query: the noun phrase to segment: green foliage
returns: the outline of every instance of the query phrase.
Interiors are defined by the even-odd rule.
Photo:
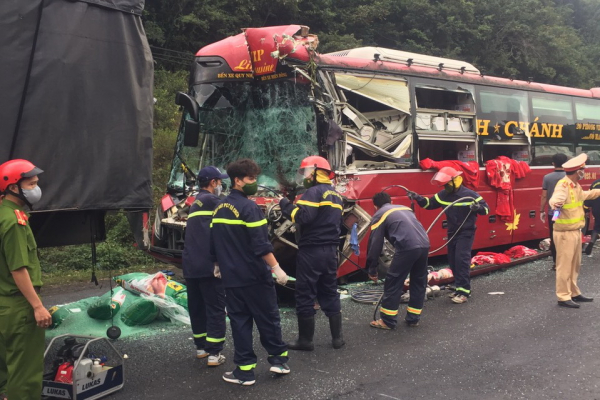
[[[379,46],[463,60],[475,64],[487,74],[524,79],[532,78],[539,82],[586,88],[600,85],[600,75],[597,70],[600,57],[600,2],[596,0],[346,0],[210,0],[199,2],[191,0],[147,0],[144,22],[152,44],[192,54],[204,46],[240,32],[240,28],[292,24],[306,24],[320,37],[319,51],[323,53],[361,46]]]
[[[91,245],[80,245],[40,249],[40,262],[44,273],[60,271],[85,270],[91,270],[92,266],[92,256]],[[116,270],[130,267],[151,265],[155,263],[153,259],[145,253],[134,247],[132,242],[125,245],[107,242],[97,244],[97,270]]]
[[[158,204],[160,198],[164,195],[169,176],[179,126],[181,118],[181,113],[178,106],[174,103],[176,93],[179,91],[187,92],[188,71],[176,71],[172,72],[164,69],[157,69],[155,72],[155,85],[154,96],[156,100],[154,112],[153,165],[153,190],[154,204]]]

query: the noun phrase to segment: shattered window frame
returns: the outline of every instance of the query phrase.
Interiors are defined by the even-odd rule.
[[[405,77],[376,73],[363,73],[352,71],[331,70],[325,71],[333,82],[336,92],[331,96],[337,99],[336,110],[337,121],[344,133],[344,164],[346,170],[363,170],[408,168],[414,165],[413,147],[412,108],[409,80]],[[397,92],[390,96],[390,82],[394,82],[404,88],[402,96],[397,96]],[[358,101],[362,98],[366,100],[369,109],[361,112]],[[338,158],[339,148],[334,154]],[[354,96],[354,106],[351,104]]]
[[[429,79],[420,77],[411,78],[411,94],[414,107],[414,133],[417,140],[416,149],[417,157],[419,161],[425,158],[442,159],[458,159],[462,161],[479,161],[480,153],[480,145],[476,130],[476,115],[477,105],[475,91],[475,85],[461,82]],[[418,108],[417,89],[421,89],[444,92],[468,94],[469,103],[465,101],[464,105],[470,105],[464,110]],[[437,119],[434,126],[433,118]],[[443,129],[434,129],[442,126]],[[462,104],[457,102],[456,106]]]

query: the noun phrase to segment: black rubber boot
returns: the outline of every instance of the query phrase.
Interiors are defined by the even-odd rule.
[[[341,312],[330,317],[329,318],[331,334],[332,334],[332,344],[334,349],[339,349],[345,345],[345,341],[343,340],[342,329],[342,317]]]
[[[294,350],[309,351],[314,351],[314,346],[313,341],[315,325],[315,319],[314,315],[309,317],[303,316],[298,316],[298,327],[299,335],[298,339],[294,342],[288,344],[288,349]]]
[[[593,248],[593,247],[595,243],[598,238],[598,233],[597,233],[594,231],[591,236],[590,242],[586,245],[585,251],[584,251],[587,256],[591,255]]]

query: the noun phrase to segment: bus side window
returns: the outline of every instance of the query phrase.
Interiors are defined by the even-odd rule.
[[[533,159],[531,163],[532,166],[552,166],[552,157],[554,154],[561,153],[565,154],[569,158],[573,157],[575,154],[571,145],[566,144],[554,145],[538,144],[540,145],[535,145],[533,151],[534,155]]]
[[[571,99],[565,96],[562,96],[550,94],[544,94],[530,93],[533,115],[533,119],[538,118],[539,123],[546,123],[567,125],[575,123],[574,122]]]
[[[587,164],[592,165],[600,165],[600,100],[594,99],[588,99],[574,98],[573,101],[575,106],[576,122],[576,136],[578,147],[576,153],[584,152],[589,155]]]

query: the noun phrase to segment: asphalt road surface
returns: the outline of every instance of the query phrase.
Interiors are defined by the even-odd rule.
[[[557,306],[554,290],[555,281],[549,258],[472,279],[474,296],[464,305],[453,304],[446,296],[425,302],[420,327],[410,328],[402,325],[392,332],[369,328],[374,306],[356,303],[348,299],[342,301],[346,346],[338,351],[331,348],[327,319],[318,312],[314,352],[290,352],[291,374],[276,378],[268,370],[267,356],[255,333],[255,350],[259,358],[256,370],[257,380],[255,386],[243,387],[224,382],[220,376],[233,368],[233,348],[229,327],[224,353],[228,362],[216,368],[206,368],[206,360],[197,360],[189,329],[180,325],[172,331],[116,340],[115,347],[129,356],[125,363],[125,387],[107,399],[362,399],[600,399],[600,253],[592,258],[584,257],[579,282],[584,294],[599,297],[594,303],[583,303],[581,309],[568,309]],[[62,303],[100,294],[106,290],[91,290],[84,285],[68,290],[48,290],[44,295],[45,304]],[[284,341],[295,338],[296,322],[292,309],[281,311]],[[406,305],[401,305],[402,319]],[[493,296],[489,292],[505,292]]]

